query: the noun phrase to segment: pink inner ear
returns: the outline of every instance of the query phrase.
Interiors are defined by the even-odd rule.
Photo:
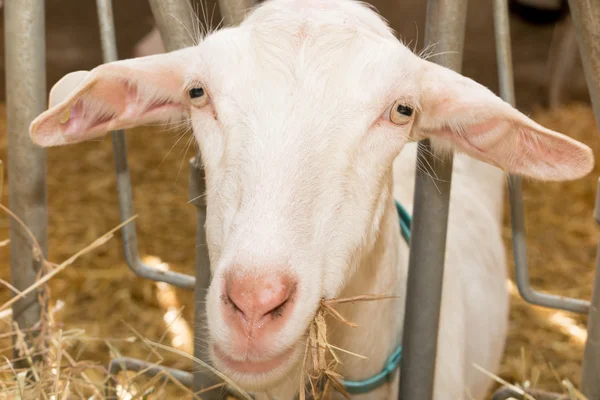
[[[168,98],[159,96],[153,93],[142,94],[136,86],[127,81],[114,79],[116,80],[98,82],[93,88],[86,93],[71,107],[68,120],[60,126],[65,137],[73,139],[105,132],[113,129],[129,127],[146,123],[154,119],[167,119],[174,112],[181,112],[182,105]]]
[[[114,118],[114,114],[109,112],[99,113],[86,113],[82,100],[78,100],[71,108],[69,114],[69,120],[61,124],[63,131],[63,135],[66,137],[76,137],[82,133],[85,132],[97,131],[107,125]]]

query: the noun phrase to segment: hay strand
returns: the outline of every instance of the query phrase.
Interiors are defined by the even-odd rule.
[[[7,302],[0,306],[0,311],[1,311],[9,307],[21,298],[32,292],[47,282],[83,255],[88,253],[103,245],[111,239],[113,238],[115,232],[122,228],[125,225],[137,218],[137,214],[130,218],[109,231],[94,241],[54,268],[50,273],[46,274],[32,285],[17,295]],[[6,212],[18,221],[23,227],[25,226],[20,219],[0,203],[0,209]],[[43,258],[41,248],[29,230],[27,230],[34,240],[34,245],[39,249],[38,256]]]

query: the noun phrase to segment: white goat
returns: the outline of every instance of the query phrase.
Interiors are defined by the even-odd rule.
[[[188,118],[201,151],[207,179],[207,235],[213,278],[207,297],[208,343],[214,365],[246,389],[258,392],[260,398],[292,399],[297,390],[306,332],[323,298],[389,293],[400,299],[349,305],[340,311],[359,328],[332,327],[330,343],[368,357],[367,361],[344,355],[339,372],[347,379],[364,379],[377,373],[401,340],[409,249],[401,239],[393,197],[412,210],[416,146],[407,144],[430,136],[436,148],[457,150],[474,158],[458,156],[454,168],[434,399],[483,398],[491,383],[473,364],[496,372],[503,352],[508,317],[505,254],[500,232],[505,171],[545,180],[577,179],[588,173],[595,163],[590,147],[538,125],[474,81],[416,56],[397,40],[382,18],[361,3],[349,0],[271,0],[256,8],[239,27],[223,29],[207,36],[199,45],[178,51],[102,65],[89,72],[70,73],[53,87],[49,108],[29,128],[33,142],[43,146],[70,144],[100,136],[109,130]],[[394,381],[356,399],[396,399],[399,373],[395,373]]]

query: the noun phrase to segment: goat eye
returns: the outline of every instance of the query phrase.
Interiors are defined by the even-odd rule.
[[[200,87],[197,87],[189,89],[189,94],[191,101],[192,105],[196,107],[201,107],[205,105],[208,101],[208,96],[205,91],[204,88]]]
[[[189,90],[190,97],[193,98],[191,99],[198,98],[204,96],[204,89],[200,87],[201,88],[193,88]]]
[[[411,121],[414,112],[413,108],[399,101],[397,101],[393,106],[390,111],[389,120],[395,124],[399,125],[403,125]]]

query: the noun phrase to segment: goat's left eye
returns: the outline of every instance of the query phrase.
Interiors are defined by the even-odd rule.
[[[208,96],[204,88],[200,87],[196,87],[189,89],[189,94],[191,101],[192,105],[196,107],[201,107],[205,105],[208,101]]]
[[[414,112],[413,108],[407,105],[400,101],[397,101],[391,108],[389,117],[390,121],[397,125],[403,125],[411,121]]]

